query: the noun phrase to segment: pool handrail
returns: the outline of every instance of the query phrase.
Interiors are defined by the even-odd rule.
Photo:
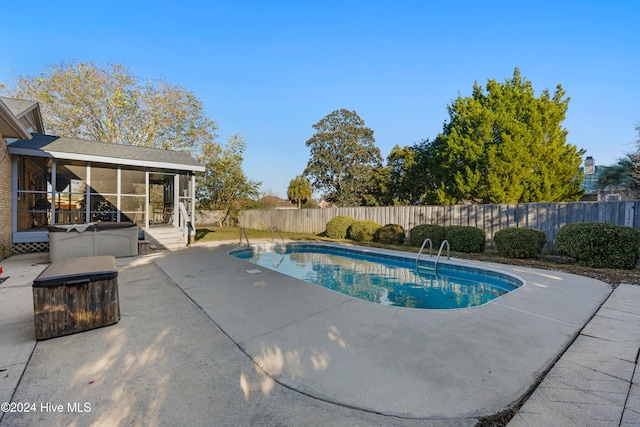
[[[239,246],[242,246],[242,236],[244,235],[248,248],[250,245],[250,244],[246,231],[244,227],[241,227],[240,230],[240,237]]]
[[[283,244],[285,244],[285,242],[283,237],[280,231],[277,226],[273,226],[271,232],[272,230],[272,243],[274,243],[274,232],[277,231],[281,239]]]
[[[421,247],[418,253],[416,260],[416,268],[417,268],[419,263],[419,259],[425,246],[428,241],[429,243],[429,248],[430,246],[429,253],[431,258],[433,256],[432,251],[433,247],[432,242],[430,238],[426,238],[423,242]]]
[[[445,244],[446,244],[447,248],[447,259],[450,259],[450,245],[448,241],[449,240],[444,240],[441,245],[438,252],[434,266],[434,270],[437,275],[437,268],[438,262]]]

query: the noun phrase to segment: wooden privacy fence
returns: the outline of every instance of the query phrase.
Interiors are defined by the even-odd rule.
[[[548,241],[543,251],[554,254],[557,234],[562,225],[578,222],[603,222],[627,226],[640,229],[640,201],[612,201],[606,202],[535,203],[519,204],[465,205],[365,207],[288,210],[252,210],[242,212],[240,216],[240,226],[251,229],[268,230],[275,226],[284,232],[295,232],[315,234],[323,232],[328,221],[339,215],[351,216],[359,220],[372,220],[382,225],[391,224],[400,224],[408,235],[409,230],[419,224],[435,224],[443,226],[459,225],[476,227],[485,230],[488,246],[493,249],[493,235],[500,230],[513,227],[537,229],[546,233]]]

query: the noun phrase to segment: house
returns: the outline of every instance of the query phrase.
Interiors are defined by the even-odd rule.
[[[585,158],[584,167],[580,168],[580,172],[583,173],[583,179],[581,187],[584,191],[581,201],[616,201],[633,199],[634,198],[628,188],[623,185],[616,187],[599,188],[598,184],[598,180],[601,176],[606,166],[596,165],[592,155]]]
[[[143,228],[159,224],[180,225],[181,212],[185,212],[188,221],[194,224],[195,198],[195,172],[204,171],[203,166],[188,154],[183,152],[62,137],[45,134],[38,104],[27,101],[0,97],[0,131],[3,137],[0,148],[0,156],[5,155],[1,168],[0,200],[3,226],[0,244],[9,245],[14,252],[21,253],[48,250],[48,225],[64,223],[82,223],[106,221],[119,222],[132,222]]]
[[[284,210],[297,209],[297,206],[287,199],[282,199],[278,196],[265,194],[264,196],[257,201],[260,206],[264,208],[278,210]]]
[[[20,138],[31,139],[31,132],[44,132],[44,127],[42,122],[38,104],[27,101],[0,97],[0,260],[11,253],[12,241],[12,231],[11,227],[12,221],[12,156],[9,152],[8,147],[9,142]]]

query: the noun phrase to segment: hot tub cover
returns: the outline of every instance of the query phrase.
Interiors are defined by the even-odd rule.
[[[118,229],[129,228],[137,225],[132,222],[92,222],[88,223],[58,223],[47,227],[49,232],[63,232],[76,231],[80,232],[89,231],[96,231],[114,229]]]
[[[63,259],[51,263],[33,282],[33,287],[47,287],[80,284],[100,280],[109,280],[117,277],[118,273],[114,256],[107,255],[105,256],[97,256]]]

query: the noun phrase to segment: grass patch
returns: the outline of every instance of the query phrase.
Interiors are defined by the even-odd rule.
[[[240,227],[212,227],[208,228],[197,229],[195,239],[198,242],[203,242],[226,241],[233,240],[240,241]],[[289,240],[311,240],[334,241],[331,239],[313,234],[281,232],[283,238]],[[244,229],[250,241],[254,239],[271,239],[272,235],[276,240],[280,240],[280,234],[275,232],[251,229]]]

